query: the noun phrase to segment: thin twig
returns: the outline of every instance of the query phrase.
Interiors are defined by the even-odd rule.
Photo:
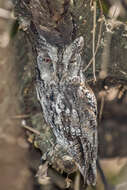
[[[103,110],[104,108],[104,96],[102,94],[101,101],[101,105],[99,115],[99,121],[101,122]]]
[[[99,31],[98,40],[95,52],[95,57],[96,55],[96,54],[98,50],[100,44],[101,36],[102,28],[103,20],[101,20]],[[83,71],[85,72],[89,67],[92,63],[93,61],[93,56],[90,61]]]
[[[24,114],[20,115],[11,116],[12,119],[25,119],[30,117],[30,115]]]
[[[33,128],[26,125],[23,125],[21,126],[28,130],[38,135],[40,135],[40,132],[34,129]]]
[[[100,44],[101,38],[102,29],[103,21],[105,20],[102,19],[103,15],[102,5],[101,4],[100,0],[99,1],[99,2],[101,9],[101,18],[99,30],[98,39],[96,48],[95,53],[95,57],[96,55]],[[92,57],[88,64],[84,69],[83,71],[85,72],[89,67],[92,63],[93,61],[93,57]]]
[[[74,184],[74,190],[80,190],[80,174],[77,170],[75,179]]]
[[[99,160],[99,157],[97,160],[97,167],[100,174],[100,176],[104,185],[104,190],[115,190],[115,186],[113,186],[109,184],[105,175],[101,167]]]
[[[102,5],[101,0],[99,0],[99,4],[101,12],[101,18],[103,14],[103,9]]]
[[[101,70],[99,74],[99,78],[101,79],[105,79],[107,77],[108,71],[108,67],[110,56],[110,47],[112,35],[110,32],[107,32],[105,36],[104,43],[105,44],[104,49],[102,55],[102,59]]]

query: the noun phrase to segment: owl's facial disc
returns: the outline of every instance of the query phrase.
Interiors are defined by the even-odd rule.
[[[84,40],[83,37],[77,37],[72,43],[68,45],[63,47],[63,49],[59,49],[59,48],[48,43],[47,41],[43,39],[43,45],[42,49],[38,53],[37,59],[37,63],[40,74],[41,79],[47,81],[45,82],[49,82],[53,77],[54,76],[58,77],[60,81],[63,77],[64,77],[65,73],[67,78],[78,76],[80,72],[79,71],[81,67],[81,52],[83,48],[84,44]]]

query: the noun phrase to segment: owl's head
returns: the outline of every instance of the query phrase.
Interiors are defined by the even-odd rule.
[[[81,61],[82,63],[81,57],[81,53],[84,45],[84,41],[83,37],[80,37],[74,40],[71,44],[64,46],[61,48],[54,46],[47,42],[47,41],[43,36],[41,39],[41,43],[40,47],[41,47],[38,52],[37,61],[37,66],[40,73],[40,75],[41,79],[46,81],[47,82],[51,81],[53,76],[55,75],[60,81],[65,74],[66,72],[66,76],[69,77],[78,76],[80,72],[81,66]]]

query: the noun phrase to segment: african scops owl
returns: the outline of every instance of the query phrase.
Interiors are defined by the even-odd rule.
[[[46,122],[50,125],[56,138],[57,143],[64,147],[67,151],[70,156],[74,159],[80,171],[84,178],[84,183],[95,185],[96,181],[96,171],[97,149],[97,104],[95,96],[91,89],[87,84],[85,80],[84,76],[82,72],[83,62],[81,58],[81,54],[84,44],[84,40],[82,36],[74,40],[70,45],[66,45],[60,48],[47,42],[47,41],[43,36],[41,39],[41,50],[39,49],[37,57],[37,71],[36,86],[37,96],[40,103],[41,104]]]

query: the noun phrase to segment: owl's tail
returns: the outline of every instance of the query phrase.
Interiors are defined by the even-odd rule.
[[[89,163],[86,167],[86,164],[81,164],[77,163],[79,170],[80,171],[82,175],[84,180],[84,184],[95,186],[96,184],[96,178],[97,174],[96,169],[96,163],[91,163],[93,164]]]
[[[85,141],[81,139],[77,139],[78,143],[77,141],[78,144],[75,144],[78,146],[75,146],[75,150],[77,154],[77,156],[75,158],[77,165],[84,179],[84,184],[86,184],[94,186],[96,185],[96,175],[97,177],[96,170],[96,158],[94,154],[94,150],[91,149],[91,145]]]

